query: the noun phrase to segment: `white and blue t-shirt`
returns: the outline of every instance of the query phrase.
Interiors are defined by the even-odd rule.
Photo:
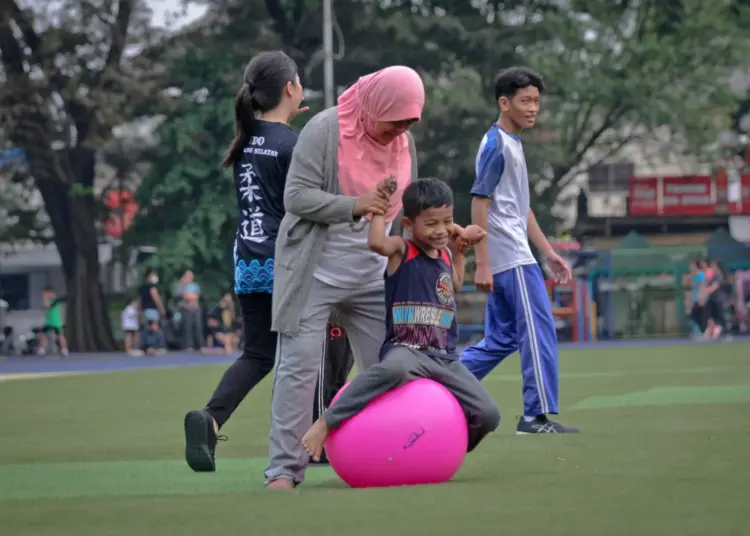
[[[279,227],[285,213],[283,199],[286,178],[297,136],[286,124],[256,120],[250,141],[234,168],[234,176],[239,220],[234,247],[234,270],[235,290],[236,294],[273,293],[274,256],[275,244]]]
[[[476,179],[471,191],[472,196],[485,197],[490,199],[487,215],[489,260],[493,275],[519,266],[537,263],[528,242],[528,216],[530,208],[529,180],[522,143],[519,137],[506,132],[495,123],[482,138],[475,162]]]

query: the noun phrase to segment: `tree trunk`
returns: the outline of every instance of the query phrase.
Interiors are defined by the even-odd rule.
[[[93,194],[93,187],[95,168],[95,154],[91,149],[74,148],[60,155],[62,160],[68,164],[70,182],[55,180],[37,180],[37,186],[41,194],[54,231],[54,241],[60,255],[66,284],[66,321],[65,332],[71,351],[82,352],[114,351],[116,347],[110,324],[109,315],[100,279],[100,269],[96,228],[96,207]]]

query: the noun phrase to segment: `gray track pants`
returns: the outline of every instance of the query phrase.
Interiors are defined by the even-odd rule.
[[[332,311],[336,309],[350,342],[355,363],[360,372],[379,362],[378,354],[385,337],[385,291],[382,283],[374,288],[342,289],[314,280],[309,297],[300,318],[299,330],[292,335],[279,334],[272,403],[271,427],[269,441],[269,465],[265,474],[267,482],[286,477],[300,484],[310,459],[301,444],[302,437],[312,423],[314,396],[322,358],[328,320]]]
[[[458,360],[450,359],[432,358],[417,350],[406,347],[396,347],[389,351],[382,362],[368,369],[357,376],[332,406],[325,411],[323,418],[330,427],[335,429],[345,420],[362,411],[374,398],[400,386],[409,381],[421,378],[428,378],[445,386],[456,398],[463,409],[467,419],[469,433],[468,452],[472,451],[486,435],[493,431],[499,426],[500,420],[499,408],[473,374]]]

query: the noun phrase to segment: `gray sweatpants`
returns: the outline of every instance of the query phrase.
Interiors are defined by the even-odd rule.
[[[203,325],[201,311],[198,307],[188,307],[182,306],[180,310],[182,317],[182,343],[183,349],[201,349],[206,343],[203,333]]]
[[[339,314],[342,325],[349,339],[355,363],[360,373],[378,362],[379,350],[385,338],[385,291],[382,283],[375,288],[343,289],[324,284],[316,279],[313,283],[308,300],[301,314],[299,330],[291,335],[279,334],[272,401],[271,429],[269,439],[269,465],[265,473],[267,483],[280,478],[288,478],[299,484],[303,481],[309,458],[301,443],[302,436],[312,424],[314,395],[327,333],[327,325],[331,312],[335,309]]]
[[[468,451],[472,451],[486,435],[493,431],[500,425],[500,415],[499,408],[476,378],[460,361],[453,359],[433,358],[415,349],[404,347],[396,347],[388,352],[381,363],[370,368],[356,377],[334,404],[325,411],[323,418],[330,427],[335,429],[345,420],[362,411],[374,398],[400,386],[411,380],[426,378],[436,381],[446,387],[456,398],[463,409],[467,419],[469,440]]]

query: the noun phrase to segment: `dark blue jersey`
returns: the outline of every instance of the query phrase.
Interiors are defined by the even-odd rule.
[[[254,123],[251,139],[234,168],[234,177],[239,217],[234,249],[235,279],[235,293],[242,294],[261,292],[272,293],[275,243],[280,223],[284,215],[283,195],[286,177],[297,136],[286,124],[257,120]]]
[[[406,247],[402,262],[393,274],[386,276],[385,284],[386,296],[386,339],[380,354],[381,360],[393,346],[405,346],[419,350],[428,355],[444,358],[458,359],[456,348],[458,336],[455,301],[452,280],[452,265],[451,258],[447,250],[441,250],[438,258],[429,257],[412,242],[405,239]]]

